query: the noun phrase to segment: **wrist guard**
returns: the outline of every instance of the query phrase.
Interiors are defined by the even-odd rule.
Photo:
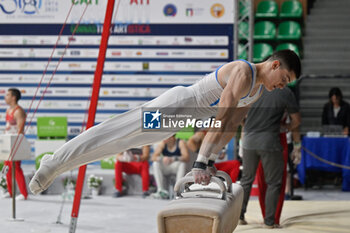
[[[194,168],[203,169],[201,170],[206,170],[207,166],[208,165],[202,162],[196,162],[198,161],[194,162],[193,167]]]
[[[208,163],[207,167],[208,166],[209,167],[213,167],[215,162],[214,160],[209,160]]]

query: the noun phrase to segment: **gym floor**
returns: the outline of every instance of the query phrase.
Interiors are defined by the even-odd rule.
[[[120,197],[122,198],[113,198],[110,196],[105,195],[86,199],[82,199],[76,231],[78,233],[113,233],[117,232],[124,233],[157,233],[157,213],[169,202],[165,200],[156,200],[149,198],[144,199],[139,195]],[[277,232],[349,232],[350,226],[350,196],[348,192],[343,192],[333,187],[324,187],[323,190],[305,190],[301,188],[295,190],[295,194],[303,197],[303,201],[285,201],[281,219],[281,228],[272,231]],[[16,219],[23,219],[23,221],[12,221],[12,203],[11,199],[0,199],[0,204],[1,208],[0,215],[1,232],[12,233],[69,233],[70,216],[72,205],[72,200],[68,200],[64,203],[61,216],[59,215],[63,200],[61,195],[30,195],[28,201],[16,201]],[[249,224],[245,226],[238,226],[234,232],[266,232],[272,230],[262,229],[262,219],[259,205],[256,197],[252,197],[248,207],[246,218]]]

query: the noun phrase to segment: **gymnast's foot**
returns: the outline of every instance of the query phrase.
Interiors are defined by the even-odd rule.
[[[49,154],[45,154],[47,155],[44,155],[40,163],[40,167],[39,168],[34,175],[29,184],[30,191],[34,194],[38,194],[47,189],[52,183],[56,177],[55,172],[57,169],[58,162],[57,161],[53,159],[53,155]]]

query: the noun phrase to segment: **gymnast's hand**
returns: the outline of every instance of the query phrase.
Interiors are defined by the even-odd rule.
[[[195,183],[204,185],[208,185],[210,181],[211,177],[211,176],[208,170],[207,169],[197,168],[193,167],[195,168],[192,168],[192,172],[194,179]]]
[[[293,150],[291,154],[291,158],[294,164],[297,165],[300,163],[301,159],[301,147],[300,142],[299,144],[295,144]]]
[[[207,169],[211,176],[215,176],[217,172],[217,170],[215,166],[214,165],[212,166],[208,166]]]

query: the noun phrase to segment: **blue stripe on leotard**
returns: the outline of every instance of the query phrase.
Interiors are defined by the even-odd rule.
[[[253,82],[254,80],[254,71],[252,65],[250,64],[251,63],[243,59],[239,59],[238,61],[242,61],[248,64],[251,70],[252,74],[252,83],[251,88],[247,95],[241,98],[242,99],[246,98],[251,92],[253,88],[255,83]]]

